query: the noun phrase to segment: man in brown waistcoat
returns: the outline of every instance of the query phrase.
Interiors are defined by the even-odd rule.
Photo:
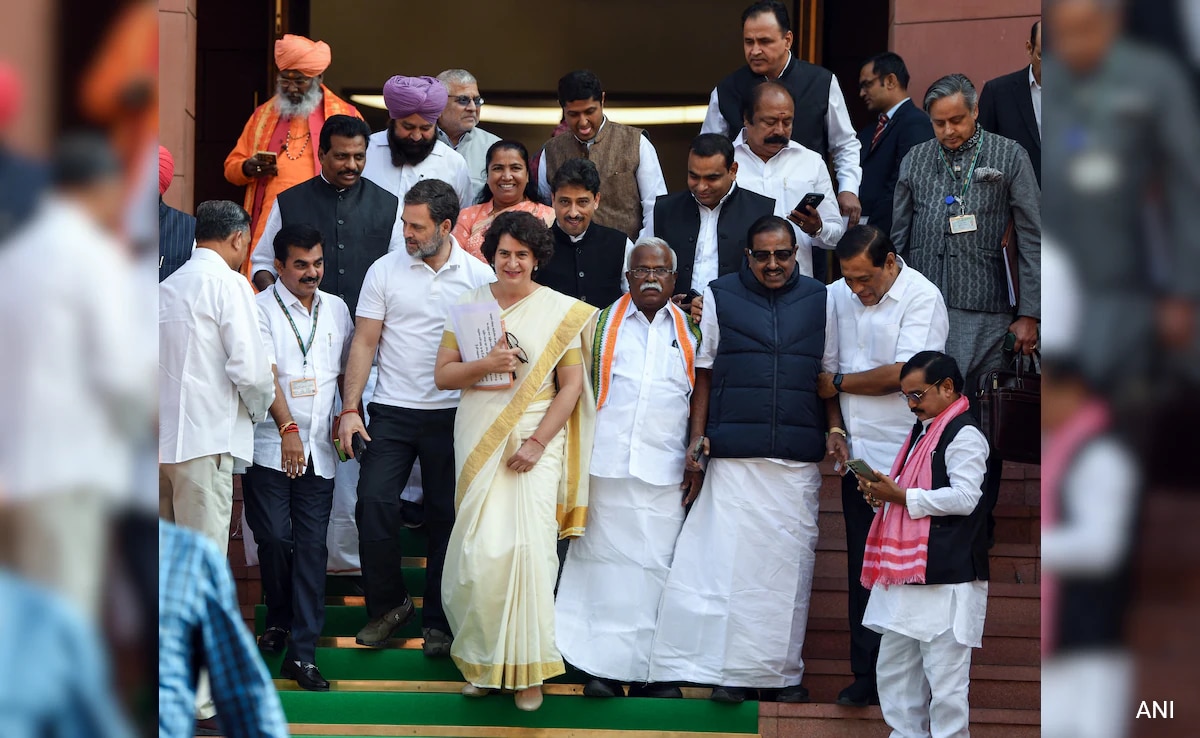
[[[609,121],[604,114],[604,93],[599,79],[591,71],[579,70],[565,75],[558,82],[558,97],[570,135],[565,134],[552,139],[544,146],[538,162],[538,187],[542,199],[548,202],[551,195],[549,183],[560,166],[569,159],[586,158],[594,162],[599,171],[604,195],[604,206],[596,211],[593,222],[622,231],[633,241],[653,235],[653,213],[656,197],[668,193],[656,151],[643,130]]]

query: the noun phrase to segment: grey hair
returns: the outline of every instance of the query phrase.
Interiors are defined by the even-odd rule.
[[[227,200],[212,200],[199,203],[195,212],[196,223],[195,236],[196,243],[218,241],[223,241],[236,232],[250,230],[250,216],[239,204]]]
[[[437,75],[437,79],[447,86],[452,84],[461,85],[478,85],[477,79],[468,71],[464,69],[447,69]]]
[[[669,245],[665,240],[655,237],[645,237],[638,240],[633,249],[629,253],[629,257],[625,266],[627,271],[630,267],[629,261],[631,261],[633,253],[639,248],[644,246],[661,248],[666,250],[670,256],[671,267],[672,271],[677,271],[678,265],[677,254]]]
[[[932,104],[937,101],[961,93],[967,106],[968,110],[976,110],[978,103],[978,93],[972,82],[964,75],[960,73],[954,73],[943,77],[934,82],[928,89],[923,100],[924,110],[928,113]]]

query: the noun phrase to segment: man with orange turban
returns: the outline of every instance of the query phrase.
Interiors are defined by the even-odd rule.
[[[252,219],[251,253],[261,234],[272,205],[278,193],[312,178],[321,171],[317,153],[317,144],[323,123],[330,116],[341,114],[362,118],[354,106],[337,97],[322,84],[322,75],[331,62],[331,51],[326,43],[286,33],[275,45],[275,63],[279,71],[275,96],[254,111],[235,146],[225,161],[224,170],[226,179],[233,184],[246,187],[244,206]],[[249,278],[249,258],[240,269]],[[262,155],[258,152],[269,152],[273,155]]]

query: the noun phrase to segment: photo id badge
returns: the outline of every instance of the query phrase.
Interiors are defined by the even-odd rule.
[[[313,396],[317,393],[317,388],[315,378],[304,378],[290,381],[290,386],[291,396],[294,398]]]
[[[954,216],[949,218],[950,229],[952,234],[966,233],[973,232],[977,230],[976,218],[974,214],[963,214],[965,215]]]

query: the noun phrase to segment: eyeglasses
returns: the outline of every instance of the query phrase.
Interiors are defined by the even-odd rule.
[[[674,273],[672,269],[664,267],[654,268],[650,268],[639,267],[629,269],[629,274],[634,277],[641,279],[652,275],[656,277],[661,278]]]
[[[932,388],[940,384],[936,382],[931,384],[930,384],[922,390],[918,392],[907,393],[903,392],[899,393],[900,397],[909,402],[916,404],[920,403],[927,392]]]
[[[860,91],[864,91],[874,85],[876,81],[881,81],[883,77],[877,76],[867,80],[861,81],[858,86]]]
[[[528,357],[514,335],[508,332],[505,332],[506,340],[510,349],[517,349],[518,351],[517,358],[520,363],[529,363]]]
[[[479,96],[473,97],[462,95],[453,98],[454,102],[460,106],[466,107],[473,102],[477,108],[483,105],[485,101],[483,97]]]
[[[768,262],[773,255],[777,262],[783,263],[792,259],[796,253],[795,247],[794,249],[767,251],[762,251],[758,250],[752,251],[748,251],[749,255],[758,263],[763,264]]]
[[[297,76],[285,76],[281,74],[276,77],[277,84],[282,87],[287,88],[291,87],[298,88],[303,88],[312,82],[313,78],[301,75]]]

